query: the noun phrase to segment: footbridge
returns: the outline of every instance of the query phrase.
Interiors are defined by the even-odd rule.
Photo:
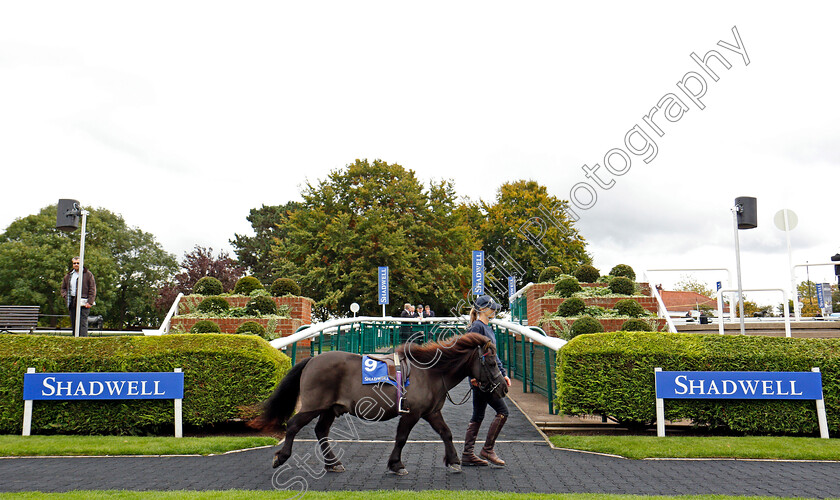
[[[364,316],[360,317],[336,319],[302,327],[292,335],[270,341],[272,346],[285,352],[295,364],[300,357],[314,356],[330,350],[338,350],[360,354],[379,352],[392,352],[395,347],[407,340],[422,343],[444,339],[451,336],[462,334],[469,327],[469,319],[464,317],[414,318]],[[554,406],[556,353],[567,341],[547,336],[541,328],[495,319],[490,323],[496,333],[498,354],[510,377],[521,381],[523,392],[541,394],[548,399],[549,413],[556,414]]]

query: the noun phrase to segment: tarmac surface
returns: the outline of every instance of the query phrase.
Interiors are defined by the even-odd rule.
[[[319,455],[312,422],[296,438],[292,459],[284,466],[273,470],[270,463],[277,448],[263,448],[212,456],[0,458],[0,492],[34,491],[59,492],[74,490],[232,490],[280,490],[279,498],[292,498],[306,491],[369,490],[484,490],[526,493],[594,493],[660,495],[706,494],[784,496],[823,498],[840,496],[840,462],[791,462],[744,460],[634,460],[588,453],[553,449],[515,404],[509,403],[510,417],[497,442],[496,451],[508,464],[506,468],[466,467],[460,475],[448,472],[443,463],[443,445],[438,435],[422,420],[413,430],[403,451],[403,461],[410,474],[401,477],[386,473],[386,462],[393,445],[397,420],[369,424],[348,416],[337,419],[332,429],[333,449],[348,470],[343,473],[325,473]],[[460,452],[471,411],[471,402],[459,407],[447,402],[443,414],[455,437],[455,446]],[[467,390],[466,382],[451,392],[457,402]],[[490,409],[479,436],[478,450],[492,415]]]

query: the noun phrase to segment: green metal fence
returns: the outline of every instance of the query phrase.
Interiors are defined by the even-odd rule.
[[[313,356],[330,351],[342,351],[360,354],[390,352],[408,336],[417,342],[423,343],[463,333],[465,325],[457,322],[449,323],[405,323],[384,321],[355,323],[321,333],[307,341],[296,342],[284,349],[294,365],[300,358]],[[555,351],[507,329],[494,326],[498,343],[497,347],[499,356],[510,377],[522,381],[523,392],[540,394],[548,398],[549,413],[558,414],[554,406],[556,355]],[[543,331],[535,326],[530,329],[544,336]]]
[[[556,354],[552,349],[531,340],[521,335],[517,335],[504,328],[494,327],[497,338],[499,356],[509,376],[522,382],[523,392],[540,394],[548,398],[549,413],[554,414],[558,413],[554,406],[554,401],[556,386],[555,380]],[[542,330],[536,327],[529,328],[545,336]]]

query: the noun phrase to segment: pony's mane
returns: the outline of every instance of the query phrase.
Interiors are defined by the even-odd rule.
[[[398,347],[397,351],[412,360],[422,363],[429,363],[436,360],[445,363],[458,359],[462,359],[477,347],[485,345],[491,341],[482,334],[473,332],[464,334],[459,336],[441,341],[429,342],[423,345],[411,344],[404,344]]]

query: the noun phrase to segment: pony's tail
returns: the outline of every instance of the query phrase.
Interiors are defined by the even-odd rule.
[[[312,358],[308,357],[297,363],[280,382],[271,396],[263,403],[261,414],[247,425],[265,431],[272,431],[283,425],[292,415],[295,409],[300,391],[300,381],[303,369]]]

